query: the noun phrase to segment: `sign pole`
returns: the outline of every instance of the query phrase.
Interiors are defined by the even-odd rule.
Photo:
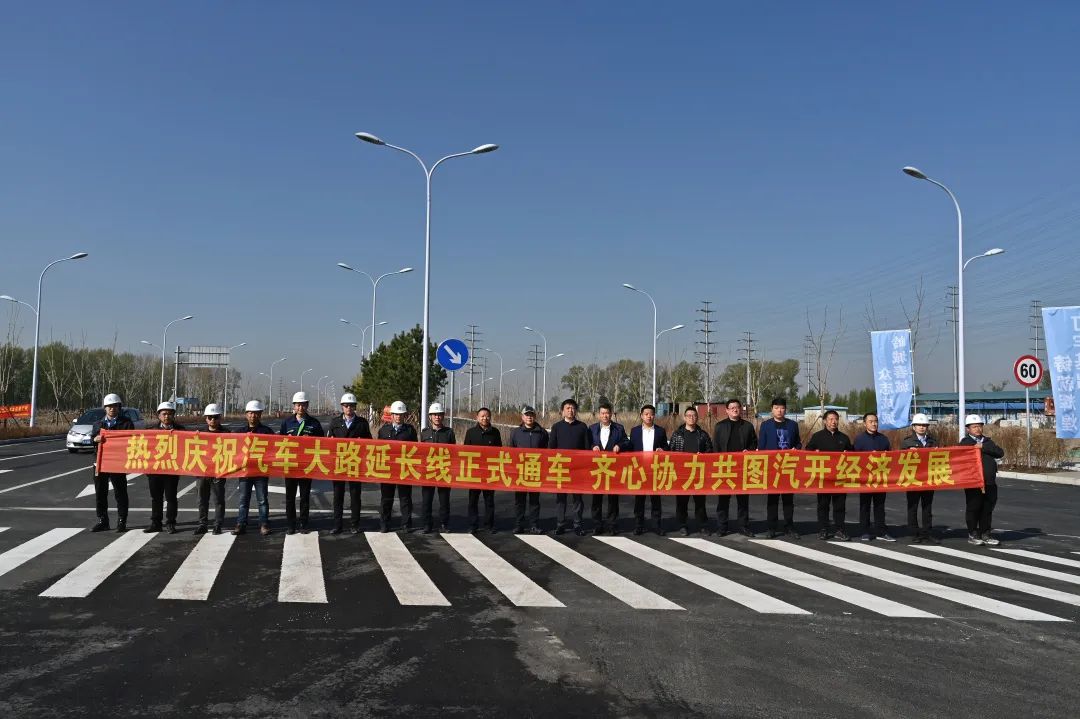
[[[1027,419],[1026,420],[1027,448],[1027,465],[1029,468],[1032,464],[1032,425],[1031,414],[1030,387],[1025,386],[1025,403]]]
[[[1024,355],[1017,359],[1014,365],[1014,377],[1025,389],[1027,456],[1027,467],[1032,466],[1032,430],[1030,388],[1039,384],[1042,380],[1043,370],[1041,362],[1034,355]]]
[[[449,412],[448,425],[452,430],[454,417],[454,404],[455,382],[455,378],[456,372],[450,372],[450,388],[448,400]]]

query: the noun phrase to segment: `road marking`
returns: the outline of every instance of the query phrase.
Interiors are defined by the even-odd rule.
[[[0,458],[0,462],[26,458],[31,457],[54,453],[63,452],[67,449],[60,449],[58,450],[54,450],[42,452],[23,455],[19,455],[7,457]]]
[[[158,535],[139,532],[128,532],[106,546],[44,591],[38,596],[47,597],[86,597],[141,548]]]
[[[1033,575],[1073,584],[1080,585],[1080,576],[1059,571],[1010,561],[996,557],[944,547],[930,546],[920,546],[916,548],[923,550],[989,565],[1005,568],[1014,571]]]
[[[60,543],[82,532],[83,528],[55,528],[33,538],[5,552],[0,555],[0,577]]]
[[[564,607],[565,605],[496,553],[475,536],[467,534],[442,534],[442,538],[449,544],[471,565],[516,606],[555,607]]]
[[[955,576],[982,582],[998,587],[1057,601],[1080,607],[1080,596],[1028,583],[928,559],[903,553],[860,544],[854,545],[842,543],[850,549],[938,571]]]
[[[625,537],[596,537],[597,540],[714,593],[760,613],[773,614],[810,614],[810,612],[696,566]]]
[[[328,603],[317,534],[298,534],[286,536],[283,550],[278,597],[278,602]]]
[[[852,560],[792,543],[773,540],[749,540],[756,544],[814,561],[833,567],[865,576],[970,607],[990,612],[1008,618],[1023,621],[1046,621],[1065,622],[1072,621],[976,594]]]
[[[8,527],[0,527],[0,532],[3,532],[9,530],[7,529],[11,529]]]
[[[646,588],[622,576],[550,537],[542,535],[516,535],[519,539],[603,591],[636,609],[684,610],[683,608]]]
[[[196,486],[197,482],[192,482],[180,490],[177,494],[177,498],[181,497],[191,491]]]
[[[206,600],[219,573],[222,565],[235,539],[229,532],[219,535],[207,534],[198,543],[158,597],[160,599]]]
[[[685,539],[673,538],[677,542],[732,562],[741,566],[759,571],[802,587],[883,615],[893,617],[920,618],[941,618],[937,615],[918,609],[792,568],[702,539],[694,538]]]
[[[450,606],[451,604],[423,570],[396,533],[365,532],[365,536],[392,590],[402,605],[411,606]]]
[[[1080,561],[1036,552],[1027,550],[994,548],[991,551],[999,552],[1032,559],[1049,563],[1064,565],[1076,568],[1080,568]]]
[[[15,470],[1,469],[0,470],[0,474],[13,472]]]
[[[6,488],[0,490],[0,494],[12,491],[37,484],[71,475],[75,473],[92,469],[92,466],[87,466],[59,474]]]
[[[87,496],[96,495],[95,484],[89,484],[76,495],[76,499],[82,498]],[[133,480],[146,475],[135,473],[130,473],[126,475],[127,482],[127,486],[132,486]],[[109,490],[113,492],[112,484],[113,483],[109,482]]]
[[[285,489],[283,486],[269,485],[267,488],[269,494],[280,494],[285,495]]]

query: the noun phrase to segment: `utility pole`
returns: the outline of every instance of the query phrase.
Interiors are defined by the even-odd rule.
[[[473,390],[475,382],[475,375],[477,371],[476,363],[477,359],[476,348],[482,333],[478,331],[478,325],[467,325],[467,330],[465,334],[465,339],[469,346],[469,353],[468,372],[470,380],[468,402],[468,410],[471,414],[474,410],[473,399]]]
[[[704,387],[703,398],[706,404],[707,416],[711,416],[711,369],[715,363],[713,349],[714,341],[710,339],[712,331],[711,326],[714,321],[712,316],[716,311],[711,309],[711,302],[703,300],[702,307],[696,310],[701,316],[695,320],[700,325],[696,331],[703,337],[695,343],[702,348],[695,351],[695,355],[701,357],[700,362],[703,367]],[[673,395],[672,399],[673,403],[675,399]]]
[[[542,350],[540,344],[535,344],[530,347],[529,356],[527,362],[529,367],[533,369],[533,378],[532,405],[534,408],[538,406],[538,399],[537,395],[538,383],[538,374],[542,364]]]
[[[814,338],[810,335],[804,336],[804,351],[805,355],[804,368],[806,382],[805,395],[809,395],[814,386],[813,379],[814,345]]]
[[[959,393],[957,348],[958,348],[957,332],[958,322],[958,293],[957,286],[948,286],[946,293],[946,300],[947,324],[952,324],[953,356],[954,392]]]
[[[756,403],[752,402],[751,387],[751,365],[754,354],[753,345],[754,343],[752,331],[747,331],[744,337],[739,340],[740,344],[746,345],[739,351],[745,351],[746,371],[746,403],[748,416],[752,416]]]
[[[1032,352],[1033,356],[1042,361],[1042,357],[1040,355],[1041,349],[1044,345],[1043,338],[1043,333],[1042,318],[1041,314],[1042,304],[1040,300],[1033,300],[1031,304],[1032,308],[1030,317],[1032,334],[1031,338],[1033,343]]]

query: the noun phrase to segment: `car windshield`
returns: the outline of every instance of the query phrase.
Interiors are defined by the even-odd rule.
[[[101,408],[88,410],[77,419],[75,424],[84,425],[92,424],[100,420],[104,417],[105,411]]]

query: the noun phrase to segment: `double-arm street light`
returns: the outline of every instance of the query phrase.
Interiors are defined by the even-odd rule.
[[[627,283],[623,283],[623,287],[627,289],[644,295],[649,299],[653,309],[653,328],[652,333],[653,337],[652,348],[652,404],[655,406],[657,402],[657,342],[660,336],[666,332],[677,330],[682,328],[686,325],[680,324],[661,331],[657,332],[657,309],[656,304],[652,296],[647,292]]]
[[[345,324],[355,327],[359,327],[362,332],[362,337],[360,345],[354,345],[361,349],[361,364],[364,360],[364,344],[367,330],[372,330],[372,336],[371,340],[372,344],[372,352],[374,348],[374,327],[381,326],[387,324],[387,321],[380,321],[363,327],[343,318],[339,318],[339,321]]]
[[[273,399],[273,374],[275,365],[288,359],[286,355],[281,358],[271,363],[269,376],[270,380],[269,411],[272,418],[274,409]]]
[[[231,357],[231,351],[238,348],[246,346],[246,342],[242,342],[237,345],[228,348],[229,355],[226,356],[225,377],[225,386],[223,400],[223,416],[228,416],[228,407],[229,369]]]
[[[336,265],[343,269],[365,276],[372,284],[372,324],[367,327],[372,327],[371,343],[370,348],[373,352],[375,344],[375,333],[373,327],[387,323],[385,322],[376,322],[377,287],[379,282],[386,277],[394,275],[408,273],[414,270],[412,267],[404,267],[398,270],[384,274],[374,278],[368,273],[364,271],[356,269],[346,263],[340,262]],[[341,320],[350,324],[345,320]]]
[[[159,393],[159,403],[164,401],[165,365],[166,361],[167,333],[170,326],[178,322],[193,319],[193,315],[187,315],[171,321],[165,325],[163,333],[163,339],[161,347],[162,354],[161,365],[161,375]],[[177,389],[174,381],[173,394],[174,401]]]
[[[309,372],[314,371],[314,368],[309,368],[301,372],[299,380],[299,391],[303,393],[303,380],[305,375]]]

